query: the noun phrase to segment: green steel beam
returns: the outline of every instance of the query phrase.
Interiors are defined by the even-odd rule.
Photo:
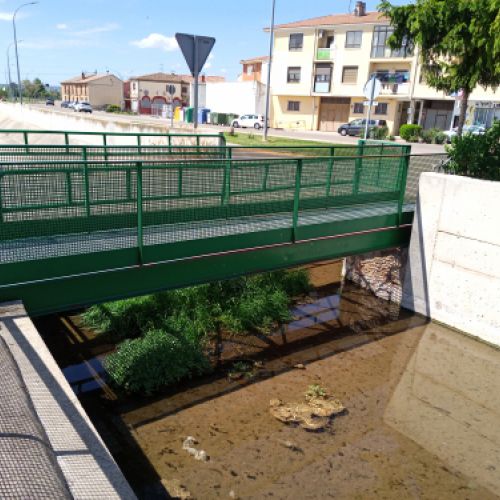
[[[408,245],[410,235],[410,226],[313,240],[309,240],[258,248],[180,260],[170,260],[142,266],[132,266],[125,268],[78,275],[66,278],[27,283],[6,288],[0,288],[0,301],[22,299],[30,315],[34,316],[73,309],[97,303],[214,281],[228,279],[243,275],[291,267],[312,262],[343,257],[378,250]],[[79,257],[88,267],[96,269],[94,254]]]

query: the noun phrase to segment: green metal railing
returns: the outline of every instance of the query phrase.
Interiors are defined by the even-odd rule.
[[[219,221],[223,225],[230,219],[256,217],[289,214],[295,238],[301,213],[308,211],[393,202],[401,220],[409,155],[386,156],[381,164],[379,156],[347,157],[329,157],[267,160],[201,160],[164,163],[151,161],[109,162],[97,161],[89,157],[87,147],[83,146],[81,159],[77,161],[21,162],[0,163],[0,242],[29,238],[78,234],[93,232],[132,228],[137,229],[137,244],[142,254],[144,228],[149,226],[185,224]],[[204,235],[209,238],[214,231],[209,231]]]
[[[226,146],[226,141],[223,133],[211,134],[192,134],[170,133],[144,133],[122,132],[99,132],[77,131],[44,130],[24,129],[0,129],[0,143],[3,143],[5,136],[18,136],[22,139],[24,146],[30,146],[29,138],[35,136],[51,136],[59,137],[65,145],[71,145],[71,138],[82,138],[89,140],[94,138],[99,141],[94,145],[101,145],[105,146],[110,144],[110,139],[131,139],[132,144],[141,147],[144,143],[145,138],[151,141],[165,141],[170,147],[182,144],[183,141],[187,141],[194,142],[194,145],[199,147],[211,143],[217,146]]]

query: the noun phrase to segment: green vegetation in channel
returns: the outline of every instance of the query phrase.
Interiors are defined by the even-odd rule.
[[[244,334],[250,332],[269,333],[277,324],[291,320],[289,308],[293,298],[306,293],[310,288],[308,273],[303,270],[279,271],[171,291],[94,306],[82,314],[83,323],[115,342],[126,340],[118,346],[117,351],[108,357],[105,364],[111,380],[116,386],[131,392],[154,392],[181,379],[205,373],[211,367],[203,352],[207,342],[212,336],[221,331],[231,334]]]

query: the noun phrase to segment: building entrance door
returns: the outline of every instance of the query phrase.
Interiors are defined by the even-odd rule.
[[[329,97],[327,98],[322,98],[321,101],[319,121],[319,130],[329,132],[337,131],[339,126],[347,122],[350,114],[350,98]]]

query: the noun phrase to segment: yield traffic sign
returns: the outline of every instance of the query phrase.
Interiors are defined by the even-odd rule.
[[[176,33],[175,37],[182,52],[193,77],[200,73],[207,60],[210,53],[215,45],[216,39],[212,37],[191,35],[190,34]]]

